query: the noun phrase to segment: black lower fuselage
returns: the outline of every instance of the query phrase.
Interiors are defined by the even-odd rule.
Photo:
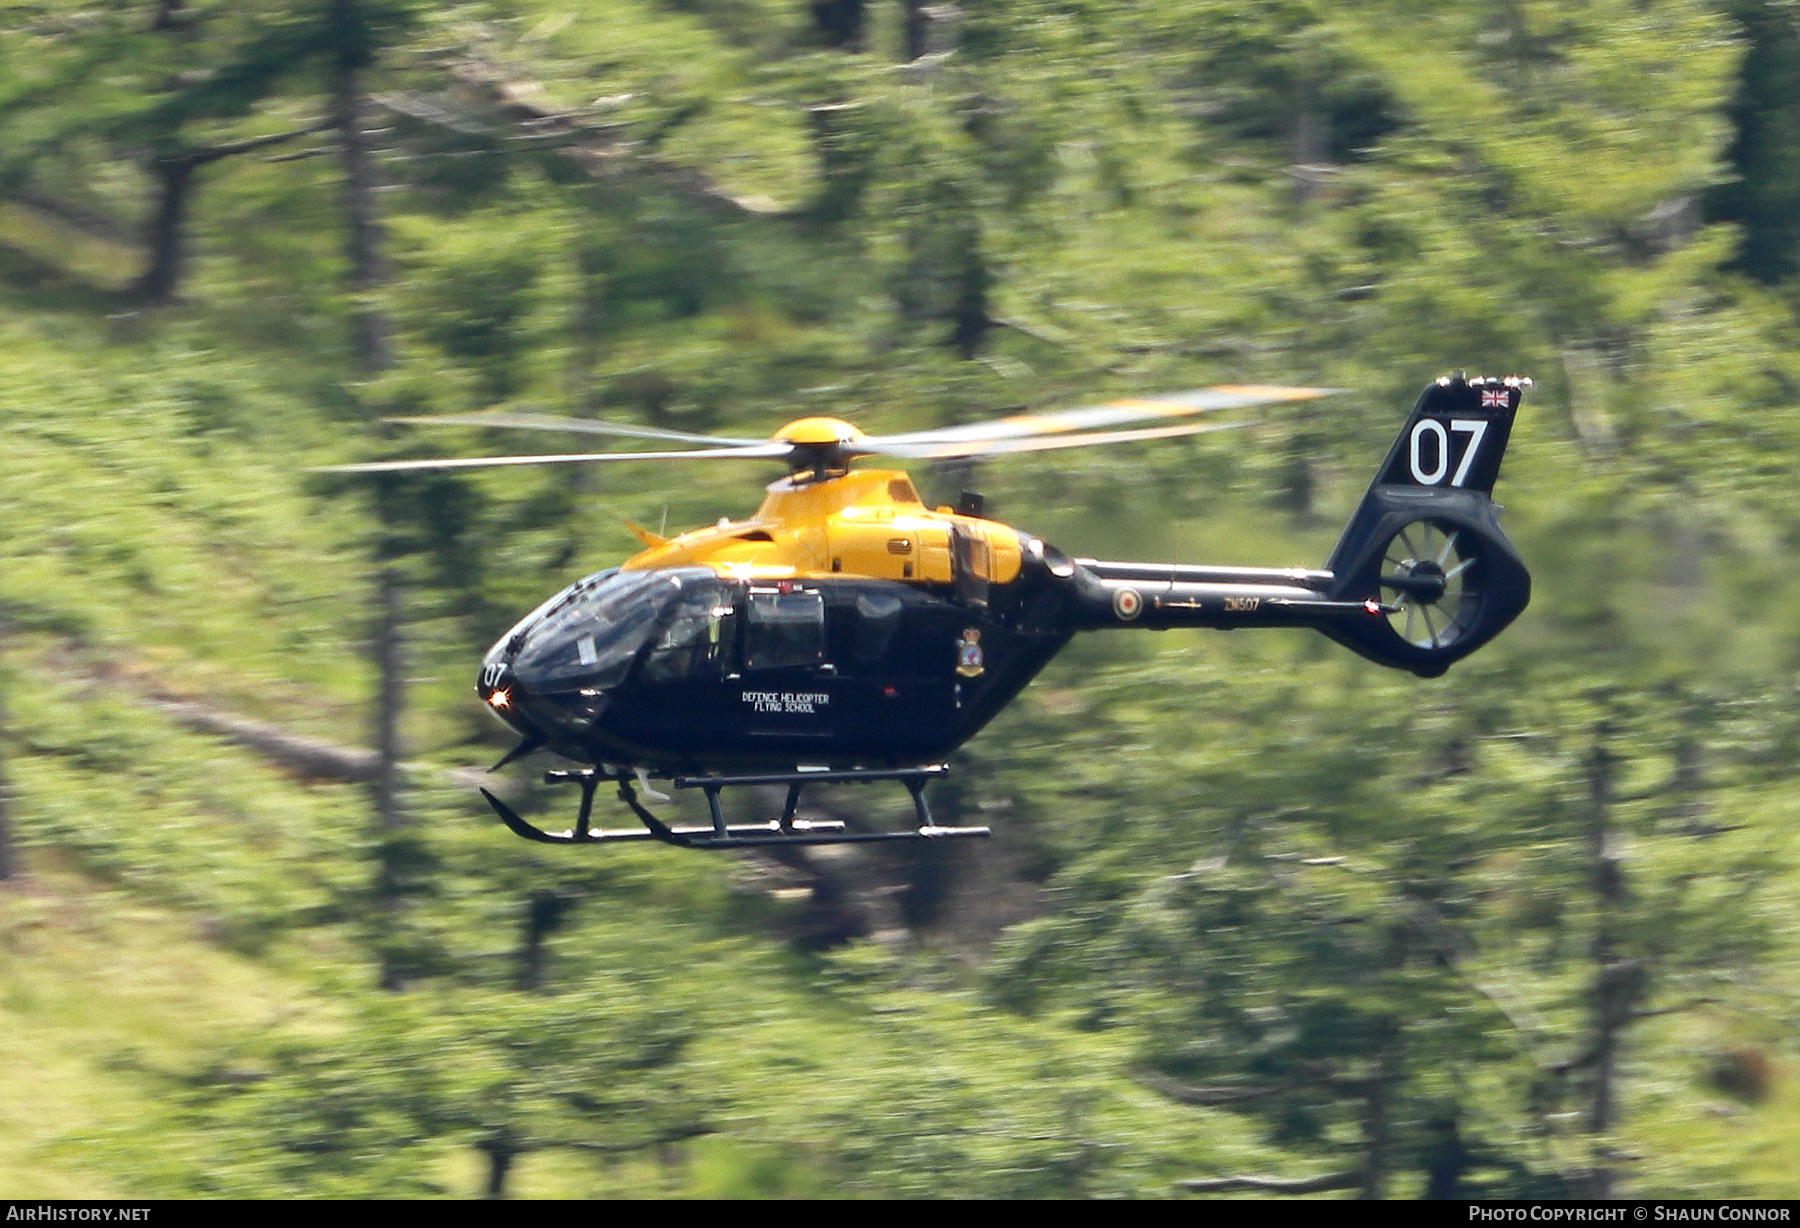
[[[1328,626],[1380,618],[1367,604],[1332,598],[1330,572],[1072,561],[1038,546],[1014,583],[973,588],[845,577],[766,581],[732,579],[705,569],[602,573],[574,585],[496,644],[484,662],[480,692],[495,712],[531,741],[579,761],[672,773],[760,768],[892,766],[938,761],[977,733],[1033,679],[1078,630],[1112,627]]]
[[[624,595],[635,604],[667,597],[659,609],[642,609],[638,625],[610,645],[592,634],[610,611],[598,608],[588,619],[549,612],[500,641],[484,662],[481,694],[523,736],[575,760],[672,772],[810,766],[894,766],[938,760],[977,732],[1029,682],[1067,641],[1073,629],[1064,618],[1024,626],[1017,600],[970,602],[949,589],[854,577],[770,582],[735,580],[685,568]],[[603,574],[582,582],[592,596],[645,573]]]

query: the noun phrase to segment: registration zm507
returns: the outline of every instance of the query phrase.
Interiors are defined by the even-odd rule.
[[[1223,603],[1224,611],[1228,613],[1254,613],[1260,606],[1261,598],[1254,596],[1229,596],[1224,598]]]

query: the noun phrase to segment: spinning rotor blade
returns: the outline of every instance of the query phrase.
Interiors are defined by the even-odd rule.
[[[836,419],[802,419],[783,428],[780,437],[768,441],[695,434],[658,428],[536,414],[484,413],[397,418],[391,421],[413,424],[535,429],[724,445],[680,451],[538,455],[382,461],[320,467],[319,472],[364,473],[566,463],[717,459],[782,459],[799,468],[839,466],[855,456],[882,455],[913,459],[941,459],[1049,450],[1181,436],[1243,424],[1196,425],[1187,424],[1114,431],[1096,429],[1149,419],[1183,418],[1208,411],[1313,399],[1332,394],[1331,389],[1249,385],[1228,385],[1159,397],[1125,399],[1094,406],[1039,414],[1023,414],[981,423],[883,436],[866,436]],[[828,432],[816,438],[789,435],[797,427]]]
[[[945,459],[963,457],[978,457],[1103,445],[1141,440],[1177,437],[1247,426],[1247,422],[1189,424],[1119,431],[941,444],[902,453],[894,452],[888,454],[920,459]]]
[[[768,441],[762,439],[712,436],[668,429],[587,419],[578,419],[533,413],[475,413],[391,418],[386,421],[415,425],[436,425],[538,430],[739,446],[758,445]]]
[[[854,445],[859,453],[906,457],[975,455],[991,442],[1061,435],[1148,419],[1184,417],[1213,410],[1239,408],[1275,402],[1308,400],[1332,394],[1332,389],[1245,385],[1228,385],[1159,397],[1125,399],[1100,405],[1041,414],[1024,414],[996,420],[927,431],[867,437]]]
[[[785,459],[793,452],[792,445],[784,442],[764,443],[741,447],[655,452],[531,455],[500,457],[429,459],[370,462],[317,467],[314,472],[357,473],[389,472],[584,462],[610,462],[689,459]]]

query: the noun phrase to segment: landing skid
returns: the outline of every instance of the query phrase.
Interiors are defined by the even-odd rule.
[[[706,796],[712,821],[710,826],[669,826],[640,803],[628,772],[606,773],[592,768],[546,772],[546,783],[573,782],[582,789],[575,827],[556,835],[533,826],[485,788],[480,791],[507,827],[520,837],[541,843],[574,844],[654,841],[693,849],[726,849],[774,846],[893,842],[990,836],[988,827],[945,827],[935,824],[922,792],[927,782],[948,774],[946,765],[936,764],[904,769],[788,772],[732,776],[678,776],[671,781],[677,789],[701,789]],[[795,817],[802,791],[809,784],[865,783],[890,780],[903,781],[911,796],[918,823],[917,830],[870,833],[848,833],[841,821],[808,821]],[[719,796],[724,787],[787,785],[788,794],[781,818],[757,824],[726,824]],[[644,829],[607,830],[590,828],[594,794],[601,782],[616,782],[619,798],[644,825]]]

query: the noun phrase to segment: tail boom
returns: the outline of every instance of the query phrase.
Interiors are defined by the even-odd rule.
[[[1460,375],[1435,382],[1421,396],[1323,569],[1280,569],[1072,560],[1081,623],[1090,628],[1136,626],[1148,628],[1308,626],[1380,663],[1431,678],[1490,641],[1522,612],[1530,598],[1530,575],[1499,524],[1499,508],[1490,498],[1522,392],[1531,382],[1517,377],[1467,380]]]

